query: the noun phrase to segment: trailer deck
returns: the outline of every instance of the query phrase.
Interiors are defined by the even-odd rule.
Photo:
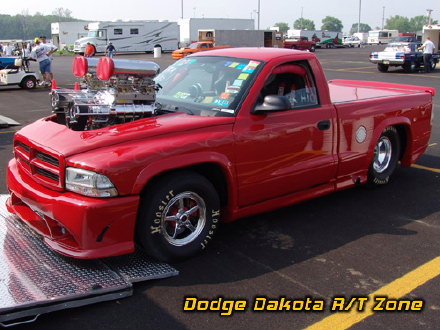
[[[0,195],[0,326],[6,326],[33,321],[41,314],[58,310],[82,306],[98,302],[118,299],[132,295],[133,287],[131,283],[163,278],[177,275],[178,271],[167,264],[154,261],[139,252],[125,256],[96,260],[81,260],[65,257],[53,251],[45,245],[41,237],[26,225],[17,217],[7,211],[5,205],[8,195]]]

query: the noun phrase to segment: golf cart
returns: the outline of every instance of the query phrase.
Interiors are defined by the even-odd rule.
[[[32,89],[36,87],[39,79],[37,73],[29,71],[26,64],[26,60],[22,58],[8,58],[2,57],[4,58],[0,58],[0,62],[5,63],[3,64],[9,63],[3,67],[0,71],[0,86],[18,85],[22,88],[27,89]]]

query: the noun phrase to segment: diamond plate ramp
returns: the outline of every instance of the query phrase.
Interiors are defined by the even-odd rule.
[[[19,319],[33,317],[43,313],[126,297],[132,295],[132,283],[136,282],[178,275],[178,271],[167,264],[155,262],[139,252],[131,255],[101,260],[81,260],[64,257],[53,251],[45,245],[41,237],[26,225],[18,218],[7,211],[5,205],[8,195],[0,195],[0,323],[7,324]]]

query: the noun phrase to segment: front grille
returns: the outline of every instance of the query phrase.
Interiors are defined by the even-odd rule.
[[[43,161],[53,165],[57,167],[59,167],[59,159],[46,153],[45,153],[38,151],[37,150],[36,157],[37,158]]]
[[[36,170],[36,173],[41,175],[45,177],[47,177],[57,182],[59,181],[59,175],[53,173],[47,170],[40,168],[36,167],[35,172]]]
[[[54,189],[59,190],[63,190],[64,174],[64,170],[63,159],[40,149],[29,142],[25,142],[20,140],[16,140],[14,147],[15,156],[19,167],[36,181],[41,184]]]

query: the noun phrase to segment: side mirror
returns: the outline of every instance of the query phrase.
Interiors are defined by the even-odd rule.
[[[274,95],[266,95],[263,102],[264,103],[256,105],[253,111],[254,114],[256,114],[274,111],[281,111],[291,109],[291,104],[289,100],[286,96]]]

